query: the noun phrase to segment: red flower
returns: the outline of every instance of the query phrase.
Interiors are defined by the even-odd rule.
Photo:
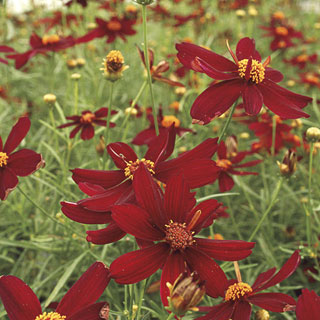
[[[320,73],[314,72],[307,72],[305,73],[300,73],[299,75],[302,83],[304,83],[311,87],[316,86],[314,87],[320,88]]]
[[[301,69],[305,68],[305,67],[308,62],[313,64],[317,62],[317,54],[308,55],[304,53],[289,59],[284,59],[284,62],[289,63],[292,65],[297,66]]]
[[[162,268],[162,272],[160,289],[162,301],[166,306],[168,293],[166,282],[173,283],[178,276],[185,271],[185,263],[191,271],[196,271],[202,280],[209,280],[214,284],[206,289],[209,294],[214,297],[222,296],[227,282],[226,276],[220,267],[212,258],[225,261],[233,261],[243,259],[251,254],[251,250],[255,244],[251,242],[226,240],[213,240],[195,237],[208,222],[212,223],[212,216],[220,205],[217,201],[212,199],[203,202],[194,207],[196,202],[193,193],[190,193],[190,189],[182,174],[173,177],[168,181],[164,195],[145,165],[141,164],[135,174],[133,186],[138,205],[129,204],[112,206],[112,217],[123,230],[146,242],[145,248],[127,253],[114,260],[110,267],[111,277],[121,284],[134,283],[143,280]]]
[[[88,140],[94,138],[94,126],[96,125],[103,126],[107,126],[106,120],[102,120],[102,118],[107,117],[108,113],[108,108],[101,108],[93,113],[88,110],[82,111],[81,116],[74,115],[66,117],[68,120],[72,120],[72,122],[68,123],[58,126],[58,128],[63,128],[71,126],[76,126],[70,133],[70,138],[74,138],[77,133],[81,130],[81,134],[80,136],[82,140]],[[115,123],[110,122],[110,128],[115,127]],[[116,111],[111,111],[111,116],[117,113]]]
[[[103,229],[95,231],[87,231],[88,236],[87,240],[96,244],[104,244],[116,241],[123,237],[126,233],[111,219],[110,214],[111,206],[117,203],[122,203],[133,202],[133,191],[132,182],[134,181],[136,171],[140,163],[144,163],[155,179],[165,183],[173,176],[181,171],[192,189],[214,182],[217,178],[219,169],[211,158],[217,149],[217,138],[213,139],[207,139],[193,149],[182,154],[175,159],[167,160],[172,153],[174,148],[175,134],[174,128],[172,127],[159,135],[149,147],[143,159],[139,159],[133,150],[127,144],[119,142],[109,144],[106,149],[119,170],[113,170],[107,171],[83,169],[74,169],[72,178],[78,183],[81,190],[91,197],[81,200],[77,203],[61,202],[63,213],[71,219],[81,223],[97,224],[110,222],[109,226]]]
[[[297,320],[318,320],[319,318],[320,302],[320,298],[314,291],[310,291],[307,289],[303,289],[301,294],[298,299],[296,307],[296,312]]]
[[[218,160],[215,162],[220,169],[218,180],[219,178],[219,186],[220,192],[230,191],[234,186],[234,182],[230,174],[239,175],[256,175],[259,173],[254,172],[238,171],[234,169],[249,167],[259,164],[263,160],[255,160],[245,163],[239,164],[249,153],[244,151],[242,152],[228,152],[228,149],[222,140],[218,148]]]
[[[272,268],[258,275],[252,287],[247,283],[235,281],[229,282],[224,289],[225,293],[223,302],[211,308],[211,311],[205,316],[197,318],[197,320],[239,320],[250,320],[251,312],[251,303],[261,308],[274,312],[283,312],[289,306],[295,305],[295,301],[291,296],[281,293],[276,293],[272,292],[266,293],[259,293],[260,291],[265,290],[285,280],[295,271],[299,264],[301,259],[297,250],[292,255],[279,271],[278,273],[274,275],[276,268]],[[207,286],[210,286],[210,278],[207,283]]]
[[[30,42],[31,49],[23,53],[19,53],[7,56],[7,58],[15,60],[15,65],[16,69],[20,69],[23,66],[34,56],[38,54],[44,54],[50,51],[57,52],[66,49],[75,45],[75,39],[71,36],[65,37],[61,37],[55,34],[53,35],[45,35],[41,38],[35,33],[33,33],[30,38],[29,42]]]
[[[110,280],[110,273],[108,268],[101,262],[95,262],[80,278],[70,289],[64,296],[54,311],[49,313],[43,312],[39,300],[30,287],[17,277],[8,275],[0,277],[0,297],[6,310],[10,320],[78,320],[99,319],[100,310],[104,307],[105,302],[94,303],[102,295]]]
[[[126,41],[126,36],[134,35],[137,32],[133,29],[133,25],[137,22],[135,19],[120,18],[115,16],[108,21],[106,21],[100,18],[95,19],[96,23],[98,26],[94,29],[90,31],[85,35],[81,37],[76,39],[76,43],[85,43],[90,41],[96,38],[100,38],[102,37],[107,36],[107,43],[111,43],[115,41],[116,37],[120,37],[124,41]]]
[[[266,67],[270,61],[270,56],[262,65],[260,55],[255,49],[255,43],[254,39],[244,38],[237,43],[236,55],[229,49],[235,63],[222,56],[201,47],[188,43],[177,44],[178,57],[182,64],[195,71],[204,73],[217,80],[224,80],[210,86],[196,99],[191,109],[191,115],[195,123],[205,124],[209,123],[213,118],[219,116],[228,110],[233,103],[241,96],[243,100],[243,104],[247,113],[251,115],[255,115],[259,113],[264,104],[273,112],[286,119],[292,119],[302,117],[309,117],[309,115],[300,110],[307,105],[313,99],[308,97],[296,94],[283,88],[275,83],[283,80],[283,75],[279,71]]]
[[[0,138],[0,199],[5,200],[10,192],[17,186],[18,182],[17,176],[27,176],[31,174],[35,171],[44,166],[44,161],[41,155],[29,149],[23,149],[13,152],[28,133],[31,124],[29,118],[25,117],[21,117],[12,129],[3,148],[1,136]]]

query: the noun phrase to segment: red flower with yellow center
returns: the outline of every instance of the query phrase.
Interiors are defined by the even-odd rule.
[[[197,97],[193,104],[190,112],[194,123],[206,124],[216,117],[226,112],[237,99],[241,96],[245,110],[249,115],[257,115],[260,111],[263,104],[273,112],[285,119],[292,119],[310,116],[301,110],[313,99],[294,93],[283,88],[276,84],[283,79],[283,75],[278,71],[267,67],[270,62],[270,56],[262,64],[260,55],[255,48],[255,40],[248,38],[243,38],[238,42],[235,55],[228,46],[229,51],[234,61],[233,62],[220,55],[199,46],[189,43],[182,43],[176,45],[180,62],[186,67],[195,71],[205,73],[212,78],[221,81],[212,85]]]
[[[192,193],[182,174],[174,176],[168,181],[164,194],[143,163],[136,170],[133,184],[137,205],[132,204],[116,205],[112,207],[112,217],[120,227],[123,230],[142,240],[145,244],[142,249],[125,254],[116,259],[110,266],[111,277],[117,282],[123,284],[135,283],[148,277],[162,267],[161,286],[161,299],[166,306],[169,293],[166,283],[173,283],[178,276],[185,271],[186,265],[189,270],[197,272],[202,280],[210,278],[213,285],[208,288],[208,293],[215,297],[224,296],[224,288],[227,284],[226,278],[221,268],[212,258],[227,261],[234,261],[243,259],[251,254],[254,243],[242,241],[222,240],[213,240],[195,237],[202,229],[212,224],[216,211],[220,205],[217,201],[212,199],[203,202],[194,207],[195,203],[194,193]]]

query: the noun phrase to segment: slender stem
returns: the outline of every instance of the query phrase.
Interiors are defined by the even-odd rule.
[[[234,267],[236,275],[238,282],[242,282],[242,279],[240,269],[237,261],[234,261]]]
[[[174,313],[170,313],[167,319],[168,320],[170,320],[174,318],[175,314]]]
[[[157,116],[157,112],[155,108],[154,96],[152,84],[152,80],[151,76],[149,58],[147,42],[147,20],[146,9],[146,5],[142,5],[143,28],[144,48],[145,65],[146,67],[148,78],[148,82],[150,91],[152,108],[154,120],[155,129],[156,135],[159,135],[159,130]]]
[[[270,203],[268,207],[264,213],[263,214],[260,220],[255,229],[249,238],[248,241],[251,241],[259,230],[262,224],[267,216],[271,210],[276,201],[278,195],[282,185],[284,177],[281,177],[277,184],[276,188],[274,192]]]
[[[53,112],[53,105],[50,104],[49,107],[49,115],[52,125],[54,131],[54,135],[56,151],[57,152],[59,153],[59,147],[57,131],[56,125]]]
[[[110,82],[109,93],[108,110],[107,120],[106,133],[106,145],[110,144],[109,143],[109,138],[110,122],[112,110],[112,98],[113,92],[114,82]]]
[[[140,295],[139,299],[138,308],[136,319],[139,320],[140,318],[142,303],[145,291],[145,287],[147,280],[148,279],[144,279],[141,283],[140,288]]]
[[[74,80],[74,114],[77,115],[78,113],[78,97],[79,87],[78,80]]]
[[[128,121],[131,113],[133,109],[140,97],[144,91],[147,84],[147,80],[145,80],[142,85],[137,95],[132,102],[128,113],[127,113],[125,118],[120,128],[120,131],[123,131],[123,135],[121,141],[123,141],[125,140],[128,128]],[[124,132],[122,129],[125,127]]]
[[[309,161],[308,178],[308,201],[309,207],[307,211],[306,210],[307,216],[306,215],[307,222],[306,220],[307,231],[307,235],[308,245],[310,249],[311,243],[311,222],[312,202],[312,174],[313,158],[314,146],[314,142],[311,142],[310,147]]]
[[[273,116],[272,123],[272,138],[271,155],[274,156],[275,154],[275,148],[276,132],[276,127],[277,125],[276,116]]]
[[[219,144],[223,137],[230,123],[234,112],[237,104],[237,100],[233,105],[230,112],[224,127],[223,128],[218,140],[218,144]]]

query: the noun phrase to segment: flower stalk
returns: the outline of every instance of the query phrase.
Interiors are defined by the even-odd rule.
[[[218,144],[219,144],[223,137],[227,129],[228,128],[232,118],[234,112],[237,105],[237,100],[233,105],[230,111],[229,115],[225,124],[222,130],[218,140]]]
[[[106,132],[106,145],[110,144],[109,143],[109,132],[110,122],[112,110],[112,98],[113,94],[114,82],[110,82],[109,92],[108,109],[107,121]]]

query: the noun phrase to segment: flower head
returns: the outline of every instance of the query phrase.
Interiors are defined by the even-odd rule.
[[[129,67],[124,65],[124,60],[123,56],[121,52],[117,50],[111,50],[103,61],[103,66],[105,66],[99,70],[104,70],[104,76],[107,80],[114,81],[115,81],[121,78],[122,76],[123,71],[124,71]]]

